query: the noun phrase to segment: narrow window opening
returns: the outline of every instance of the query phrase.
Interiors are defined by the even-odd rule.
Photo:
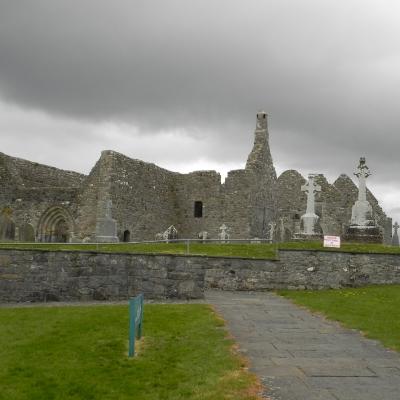
[[[130,242],[130,232],[129,230],[125,230],[123,234],[123,242]]]
[[[203,203],[200,201],[195,201],[194,206],[194,217],[197,218],[202,218],[203,216]]]

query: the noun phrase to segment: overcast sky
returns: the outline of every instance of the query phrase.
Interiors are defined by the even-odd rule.
[[[227,170],[243,167],[252,145],[256,111],[261,108],[268,112],[272,155],[278,172],[294,168],[305,175],[311,172],[324,173],[331,182],[342,172],[352,176],[360,156],[365,156],[373,174],[367,182],[387,213],[400,221],[399,144],[400,138],[400,3],[396,0],[290,0],[107,0],[25,0],[0,0],[0,152],[63,168],[88,173],[98,158],[101,150],[110,149],[174,170],[216,169],[225,174]]]

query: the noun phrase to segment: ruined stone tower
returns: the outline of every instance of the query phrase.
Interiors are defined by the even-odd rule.
[[[257,113],[256,125],[253,149],[249,155],[246,165],[246,172],[250,177],[252,186],[251,187],[252,192],[250,196],[250,237],[265,237],[268,230],[269,224],[274,223],[276,216],[276,184],[277,178],[270,151],[267,114],[263,111]]]

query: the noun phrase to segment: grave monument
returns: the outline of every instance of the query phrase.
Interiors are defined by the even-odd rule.
[[[306,212],[301,218],[301,230],[300,235],[307,239],[319,238],[321,235],[319,234],[318,223],[319,217],[315,213],[315,197],[317,193],[321,191],[321,186],[317,185],[315,181],[315,174],[309,174],[307,183],[301,187],[301,191],[305,192],[307,195],[307,203]]]
[[[357,171],[353,174],[358,178],[359,183],[358,188],[358,198],[352,208],[352,212],[350,224],[347,228],[345,236],[345,241],[358,242],[383,243],[382,233],[379,227],[376,223],[373,214],[373,210],[371,205],[367,199],[367,193],[366,180],[371,174],[364,157],[361,157]]]
[[[96,233],[94,241],[101,243],[112,243],[119,242],[117,235],[117,225],[116,220],[112,218],[112,200],[106,200],[100,208],[100,212],[101,216],[97,218],[96,229]]]

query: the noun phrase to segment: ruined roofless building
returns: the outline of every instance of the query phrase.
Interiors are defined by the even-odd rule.
[[[200,171],[184,174],[168,171],[153,164],[129,158],[115,151],[103,151],[100,158],[88,176],[11,157],[0,153],[0,240],[15,240],[25,242],[81,242],[96,241],[99,225],[112,225],[112,219],[116,222],[117,236],[120,241],[154,240],[155,236],[173,225],[177,230],[180,238],[198,238],[201,233],[207,232],[207,238],[219,238],[220,227],[225,224],[230,239],[251,238],[270,238],[271,224],[275,224],[274,240],[289,240],[300,231],[300,219],[306,209],[306,194],[300,190],[306,181],[299,173],[293,170],[285,171],[277,178],[269,147],[269,138],[266,112],[258,112],[256,120],[254,146],[248,158],[245,169],[230,171],[222,184],[220,174],[214,171]],[[351,217],[351,207],[357,198],[357,187],[347,175],[341,175],[333,184],[329,184],[323,175],[316,175],[315,182],[322,187],[315,200],[315,212],[319,217],[320,228],[324,234],[342,235]],[[391,221],[382,210],[374,196],[367,190],[367,197],[373,209],[374,218],[384,233],[384,242],[391,242]]]

